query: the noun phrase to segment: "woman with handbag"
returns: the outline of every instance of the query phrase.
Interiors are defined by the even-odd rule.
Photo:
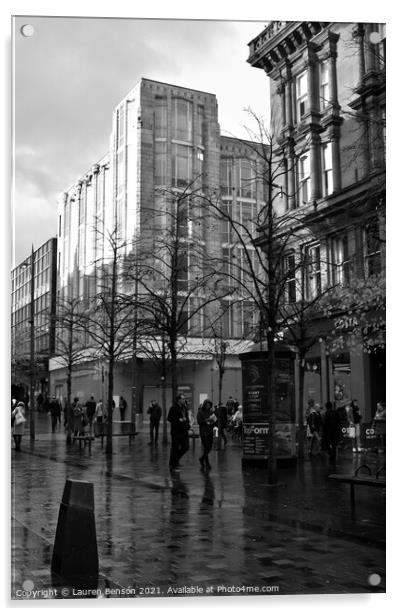
[[[12,432],[15,445],[15,450],[20,452],[21,446],[22,437],[24,433],[24,429],[26,420],[25,415],[25,406],[23,402],[19,402],[16,406],[12,412]]]
[[[213,405],[211,400],[206,399],[198,410],[197,417],[197,423],[199,424],[200,436],[203,449],[203,453],[199,460],[200,462],[201,470],[205,470],[209,471],[211,468],[208,457],[213,445],[213,430],[218,418],[213,411]]]

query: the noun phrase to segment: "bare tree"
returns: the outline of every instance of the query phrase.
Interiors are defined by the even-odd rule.
[[[127,283],[123,275],[127,249],[133,246],[121,237],[119,226],[116,222],[111,230],[98,230],[105,244],[105,253],[102,259],[94,263],[96,286],[94,295],[88,302],[88,307],[86,315],[86,330],[95,347],[97,356],[105,358],[108,367],[107,410],[106,456],[110,456],[112,452],[112,432],[113,410],[114,375],[116,363],[118,359],[132,350],[135,325],[131,296],[127,291]]]
[[[72,405],[72,378],[75,367],[88,360],[88,354],[85,350],[85,335],[86,329],[87,309],[82,300],[77,298],[59,295],[57,301],[55,322],[57,363],[59,367],[66,368],[67,376],[66,383],[67,387],[67,391],[65,413],[67,424],[67,443],[71,443],[72,421],[71,413]]]
[[[202,328],[202,315],[207,306],[215,301],[215,271],[210,267],[205,251],[199,206],[202,199],[196,181],[181,189],[164,189],[157,192],[158,207],[146,209],[146,219],[135,264],[131,264],[125,272],[128,280],[137,280],[137,299],[143,335],[142,341],[144,352],[152,355],[162,368],[163,383],[169,371],[173,399],[176,395],[178,389],[177,368],[180,354],[185,352],[188,336],[200,336]]]

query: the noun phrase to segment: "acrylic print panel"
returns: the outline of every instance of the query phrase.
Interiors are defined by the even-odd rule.
[[[384,227],[385,29],[383,24],[272,21],[256,22],[18,16],[13,19],[15,111],[12,297],[12,600],[100,598],[141,600],[216,597],[353,594],[385,593],[385,472]],[[369,81],[378,116],[367,118],[363,113]],[[17,426],[16,409],[22,407],[25,421]]]

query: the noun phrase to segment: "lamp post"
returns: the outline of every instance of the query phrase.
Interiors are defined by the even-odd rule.
[[[30,439],[31,441],[35,440],[35,428],[34,405],[35,373],[35,333],[34,320],[35,312],[34,297],[35,285],[34,281],[35,271],[34,246],[32,245],[31,257],[30,262],[26,262],[22,265],[25,267],[30,267],[31,272],[30,289],[30,321],[29,319],[30,327],[30,383],[29,404],[30,426]]]

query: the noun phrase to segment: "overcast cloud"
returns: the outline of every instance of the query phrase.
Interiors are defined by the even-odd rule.
[[[217,94],[221,132],[247,138],[243,126],[249,122],[245,108],[250,107],[260,115],[268,115],[269,81],[263,71],[252,68],[246,61],[248,56],[247,43],[265,27],[263,22],[202,21],[32,17],[15,19],[15,150],[14,263],[18,264],[30,253],[32,242],[36,248],[56,233],[58,195],[67,189],[99,159],[107,152],[113,109],[138,81],[143,77]],[[28,37],[21,36],[20,27],[28,23],[34,26],[34,36]]]

